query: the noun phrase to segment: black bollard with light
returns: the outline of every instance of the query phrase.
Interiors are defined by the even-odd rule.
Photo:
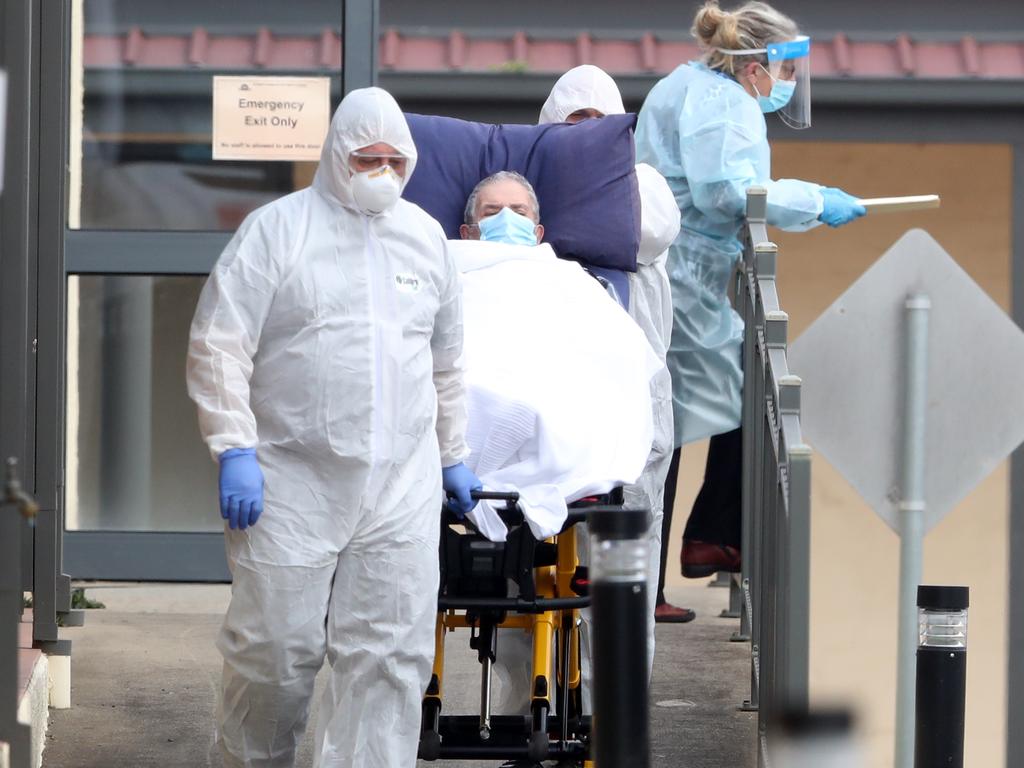
[[[969,588],[961,586],[922,586],[918,587],[919,646],[917,652],[916,693],[915,768],[963,768],[967,653],[967,626],[969,599]]]
[[[650,543],[648,537],[650,516],[648,510],[625,510],[617,508],[599,508],[587,512],[591,540],[590,585],[593,643],[593,714],[592,759],[596,768],[650,768],[647,654],[647,573]]]

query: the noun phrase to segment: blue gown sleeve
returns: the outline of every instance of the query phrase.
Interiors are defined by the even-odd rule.
[[[745,213],[747,189],[753,185],[764,185],[768,191],[768,224],[784,229],[797,231],[809,229],[817,225],[823,204],[819,184],[791,179],[773,181],[770,177],[770,152],[761,114],[755,113],[760,125],[746,125],[754,119],[739,107],[724,116],[708,121],[686,117],[685,122],[698,127],[685,130],[682,124],[679,131],[682,162],[695,206],[711,221],[726,223],[742,218]]]

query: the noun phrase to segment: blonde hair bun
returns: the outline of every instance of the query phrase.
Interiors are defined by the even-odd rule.
[[[692,33],[700,42],[704,48],[736,48],[738,21],[735,14],[721,9],[717,0],[707,0],[702,8],[697,12],[692,29]]]
[[[794,21],[768,4],[759,0],[752,0],[732,11],[725,11],[720,8],[717,0],[707,0],[695,15],[691,32],[703,50],[704,64],[713,69],[733,74],[747,61],[759,61],[764,55],[731,54],[726,52],[765,48],[769,42],[795,39],[799,32]]]

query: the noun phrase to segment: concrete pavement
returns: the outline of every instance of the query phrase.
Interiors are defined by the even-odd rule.
[[[72,709],[51,712],[43,768],[219,768],[222,763],[213,743],[212,725],[221,663],[213,644],[229,596],[227,585],[88,584],[87,595],[106,604],[106,609],[89,611],[85,627],[64,629],[64,636],[73,641]],[[709,588],[704,580],[668,586],[669,601],[697,609],[698,619],[686,625],[658,625],[654,681],[651,690],[652,765],[661,768],[752,768],[755,764],[755,715],[737,711],[737,705],[747,696],[749,683],[749,646],[728,641],[738,622],[717,617],[727,602],[727,589]],[[449,711],[473,712],[479,669],[465,633],[456,633],[447,655]],[[298,767],[311,766],[312,724],[299,750]],[[495,763],[438,762],[439,768],[494,768]]]

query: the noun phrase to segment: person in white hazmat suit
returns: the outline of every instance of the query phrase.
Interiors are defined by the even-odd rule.
[[[667,269],[668,249],[680,231],[678,212],[674,196],[665,178],[648,163],[638,163],[636,167],[642,215],[640,252],[638,256],[637,271],[629,274],[630,312],[662,360],[666,360],[672,332],[672,293]],[[628,491],[628,502],[641,504],[651,509],[654,522],[662,526],[656,531],[652,528],[651,548],[658,551],[658,578],[653,584],[655,622],[684,623],[696,618],[693,610],[672,605],[664,598],[665,564],[672,514],[672,509],[666,509],[665,479],[670,472],[674,427],[672,401],[672,380],[667,369],[652,385],[652,396],[655,401],[656,436],[648,468],[638,484]],[[569,70],[558,79],[541,110],[539,124],[558,122],[576,123],[584,119],[625,112],[620,92],[613,78],[596,65],[581,65]],[[654,488],[653,483],[658,476],[663,478],[661,487]]]
[[[197,404],[202,434],[220,468],[221,511],[227,520],[226,547],[233,580],[231,601],[217,644],[224,661],[218,732],[226,766],[281,768],[293,765],[296,745],[305,728],[316,675],[326,656],[331,668],[317,721],[314,765],[335,768],[410,768],[415,764],[422,697],[430,675],[439,573],[438,546],[442,486],[456,497],[457,512],[471,509],[470,490],[480,485],[466,466],[464,386],[458,360],[462,348],[461,287],[440,226],[420,208],[398,197],[416,164],[416,151],[400,108],[387,92],[372,87],[348,93],[334,115],[313,184],[249,214],[221,256],[200,297],[189,339],[188,391]]]
[[[640,163],[636,166],[641,208],[641,235],[636,272],[628,274],[630,294],[629,312],[641,328],[661,361],[665,361],[672,330],[672,295],[666,267],[669,247],[678,235],[680,227],[678,208],[666,180],[650,165]],[[626,505],[649,508],[652,516],[650,535],[651,562],[648,577],[648,597],[651,603],[648,621],[649,656],[653,663],[655,612],[661,610],[669,621],[684,622],[694,619],[694,611],[666,604],[657,605],[661,568],[665,482],[674,445],[671,378],[666,368],[652,380],[651,391],[654,413],[655,436],[649,460],[639,482],[624,489]],[[569,70],[558,79],[541,110],[539,123],[571,122],[626,112],[616,82],[598,66],[582,65]]]

